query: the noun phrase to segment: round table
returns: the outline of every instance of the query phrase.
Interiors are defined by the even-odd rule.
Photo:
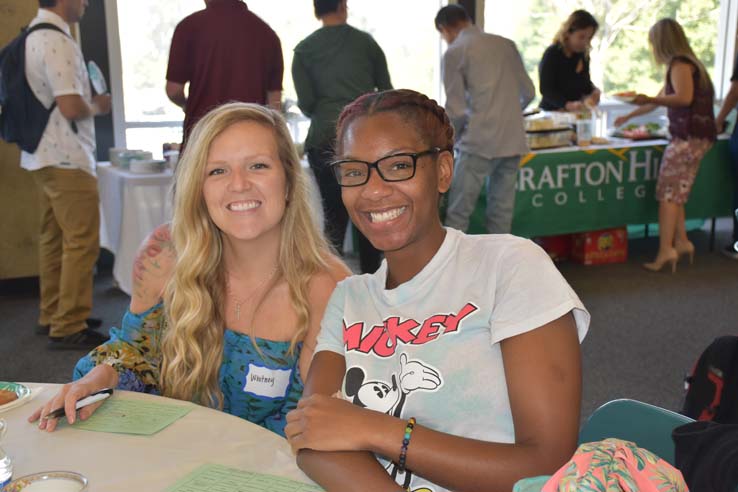
[[[80,473],[89,478],[89,492],[142,491],[162,491],[205,463],[219,464],[247,471],[281,476],[309,484],[313,483],[297,467],[289,446],[285,439],[257,425],[222,412],[197,405],[152,395],[116,390],[115,398],[135,399],[161,403],[170,401],[179,405],[192,405],[192,411],[161,431],[151,436],[139,436],[86,431],[67,426],[50,433],[37,429],[37,423],[28,423],[27,418],[34,410],[58,391],[61,385],[26,383],[31,388],[45,387],[43,391],[30,402],[0,414],[9,426],[1,446],[14,461],[14,478],[43,471],[66,470]]]

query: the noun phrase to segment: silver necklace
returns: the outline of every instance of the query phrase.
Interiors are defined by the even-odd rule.
[[[263,278],[247,297],[243,298],[239,298],[234,295],[231,288],[230,282],[229,280],[228,291],[229,297],[234,301],[235,305],[235,312],[236,320],[240,321],[241,310],[241,306],[248,301],[252,299],[257,292],[271,279],[272,279],[278,268],[276,264],[268,275]]]

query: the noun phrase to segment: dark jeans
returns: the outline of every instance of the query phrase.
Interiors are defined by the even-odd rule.
[[[328,165],[333,153],[327,149],[310,149],[307,153],[310,166],[316,178],[322,199],[326,237],[330,243],[340,254],[343,250],[343,243],[349,218],[348,214],[341,197],[341,189]],[[373,273],[378,269],[381,259],[381,254],[356,227],[357,234],[361,273]]]
[[[736,216],[738,213],[738,123],[736,125],[729,141],[729,145],[733,175],[733,204],[732,208],[733,226],[733,240],[738,242],[738,217]]]

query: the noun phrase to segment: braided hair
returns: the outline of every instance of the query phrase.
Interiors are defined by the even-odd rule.
[[[352,122],[358,118],[382,112],[391,112],[397,114],[414,127],[425,144],[431,147],[437,147],[443,150],[452,150],[454,141],[454,129],[444,109],[434,100],[418,92],[407,89],[397,89],[378,92],[368,93],[359,97],[345,107],[338,118],[336,148],[337,152],[341,154],[345,133]]]

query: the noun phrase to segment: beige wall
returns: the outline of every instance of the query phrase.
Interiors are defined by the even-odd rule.
[[[0,279],[38,275],[38,254],[39,216],[37,191],[29,173],[19,167],[19,152],[16,146],[0,141]],[[34,0],[0,0],[0,46],[4,46],[34,17],[39,4]]]

